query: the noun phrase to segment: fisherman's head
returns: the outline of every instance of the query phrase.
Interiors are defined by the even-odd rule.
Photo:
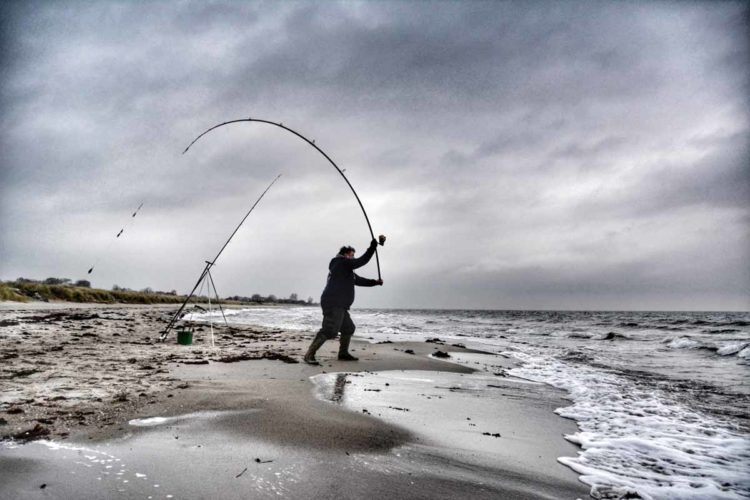
[[[339,251],[338,255],[342,256],[346,258],[354,258],[355,252],[356,252],[354,248],[350,246],[342,246]]]

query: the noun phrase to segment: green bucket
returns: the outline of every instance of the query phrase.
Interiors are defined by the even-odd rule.
[[[177,340],[178,344],[185,345],[191,345],[193,340],[193,330],[179,330],[177,333]]]

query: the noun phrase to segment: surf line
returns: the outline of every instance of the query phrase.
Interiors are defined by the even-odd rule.
[[[216,129],[226,125],[243,122],[253,122],[271,125],[287,131],[302,139],[319,152],[339,173],[350,188],[360,207],[364,216],[372,239],[374,240],[375,238],[369,218],[361,201],[355,190],[343,171],[321,148],[316,145],[314,140],[309,139],[300,133],[286,126],[280,122],[279,123],[267,120],[254,118],[244,118],[227,121],[213,126],[206,130],[194,139],[185,149],[182,154],[184,155],[197,141],[210,132]],[[375,252],[378,276],[378,279],[382,279],[378,252],[376,247]],[[385,243],[380,242],[381,246]]]
[[[194,287],[190,293],[183,302],[178,310],[174,315],[160,336],[160,341],[164,341],[173,327],[179,319],[181,314],[196,291],[206,278],[210,279],[210,284],[213,285],[213,280],[210,274],[210,270],[215,264],[218,259],[242,225],[264,196],[281,176],[279,173],[271,182],[268,186],[261,194],[245,215],[216,255],[212,261],[206,261],[206,265]],[[209,291],[209,304],[210,302],[210,289]]]

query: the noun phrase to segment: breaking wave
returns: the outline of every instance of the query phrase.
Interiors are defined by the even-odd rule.
[[[560,457],[559,461],[579,473],[582,481],[590,486],[592,497],[606,499],[625,498],[736,499],[748,494],[750,486],[750,453],[747,437],[740,432],[731,430],[731,424],[693,411],[650,387],[641,387],[632,380],[578,363],[572,364],[565,358],[558,360],[539,358],[522,353],[514,353],[525,364],[508,372],[512,375],[547,383],[566,390],[572,397],[573,405],[555,411],[560,415],[577,421],[580,431],[564,437],[582,448],[577,457]]]
[[[674,339],[665,339],[666,345],[673,349],[700,349],[710,351],[722,356],[726,356],[737,355],[741,358],[746,358],[748,354],[741,354],[750,345],[750,341],[730,341],[718,343],[709,343],[698,341],[686,336],[682,336]]]

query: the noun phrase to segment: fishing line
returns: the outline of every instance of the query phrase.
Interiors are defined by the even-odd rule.
[[[133,213],[126,224],[122,227],[116,235],[114,239],[109,242],[104,251],[103,254],[104,255],[108,254],[111,247],[121,236],[129,226],[133,223],[136,216],[144,204],[145,203],[141,202],[137,209]],[[100,262],[102,255],[100,255],[95,262],[88,271],[87,274],[91,274],[96,266]]]
[[[275,126],[291,133],[302,139],[324,156],[342,177],[349,187],[354,195],[361,209],[364,216],[372,239],[374,240],[375,238],[368,216],[362,203],[359,197],[343,171],[321,148],[316,145],[314,140],[309,139],[298,132],[282,124],[262,119],[244,118],[224,122],[216,125],[208,129],[195,138],[185,149],[183,155],[200,139],[205,135],[214,130],[225,125],[242,122],[251,122],[262,123]],[[376,247],[375,253],[378,275],[378,279],[382,279],[379,260],[379,256]],[[384,241],[379,244],[383,245]]]

